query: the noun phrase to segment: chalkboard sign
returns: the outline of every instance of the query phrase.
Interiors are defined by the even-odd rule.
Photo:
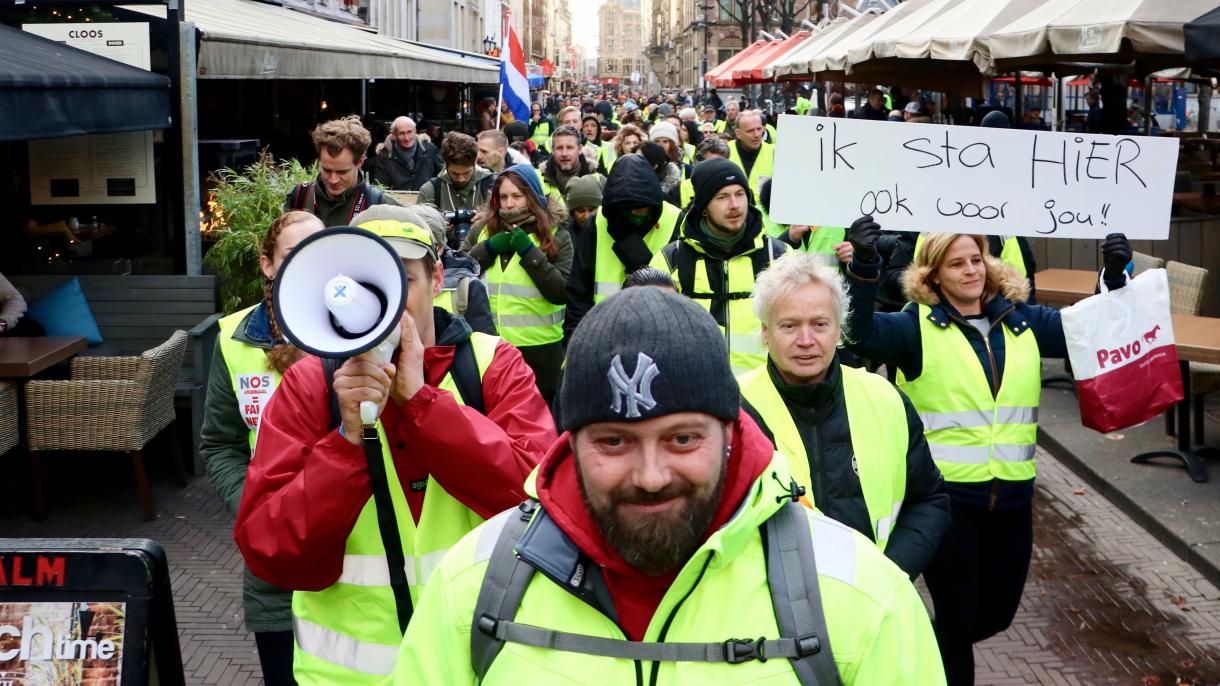
[[[156,683],[165,686],[182,686],[184,677],[165,552],[157,543],[143,539],[0,539],[0,686],[46,686],[87,683],[98,686],[132,686]]]

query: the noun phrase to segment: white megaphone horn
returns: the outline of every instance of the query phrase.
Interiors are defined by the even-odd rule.
[[[345,226],[329,228],[311,235],[299,243],[284,260],[275,278],[272,297],[275,316],[285,337],[303,351],[323,358],[346,358],[361,355],[380,365],[389,361],[400,340],[400,321],[407,302],[407,280],[400,256],[386,240],[360,228]],[[361,422],[368,427],[375,423],[383,407],[366,400],[360,406]]]

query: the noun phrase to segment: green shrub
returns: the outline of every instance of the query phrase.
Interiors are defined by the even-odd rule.
[[[221,306],[227,314],[259,302],[262,295],[263,276],[259,264],[259,255],[263,237],[272,221],[282,213],[285,196],[295,185],[317,178],[317,166],[304,167],[296,159],[278,163],[265,151],[258,162],[239,172],[226,168],[213,174],[211,217],[204,217],[211,223],[210,230],[215,242],[205,255],[204,264],[215,270],[221,280]]]

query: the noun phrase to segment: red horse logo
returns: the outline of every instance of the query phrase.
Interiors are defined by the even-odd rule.
[[[1152,330],[1143,334],[1143,339],[1145,343],[1150,344],[1154,343],[1157,339],[1157,333],[1161,327],[1158,323]]]

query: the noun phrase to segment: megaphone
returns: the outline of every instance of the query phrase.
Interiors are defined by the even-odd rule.
[[[407,303],[407,280],[400,256],[386,240],[360,228],[345,226],[329,228],[311,235],[299,243],[283,261],[275,278],[272,293],[274,311],[283,335],[293,344],[305,352],[324,358],[345,358],[363,355],[378,364],[387,363],[399,343],[401,317]],[[375,423],[381,409],[376,403],[365,401],[360,406],[361,421],[367,426]]]

